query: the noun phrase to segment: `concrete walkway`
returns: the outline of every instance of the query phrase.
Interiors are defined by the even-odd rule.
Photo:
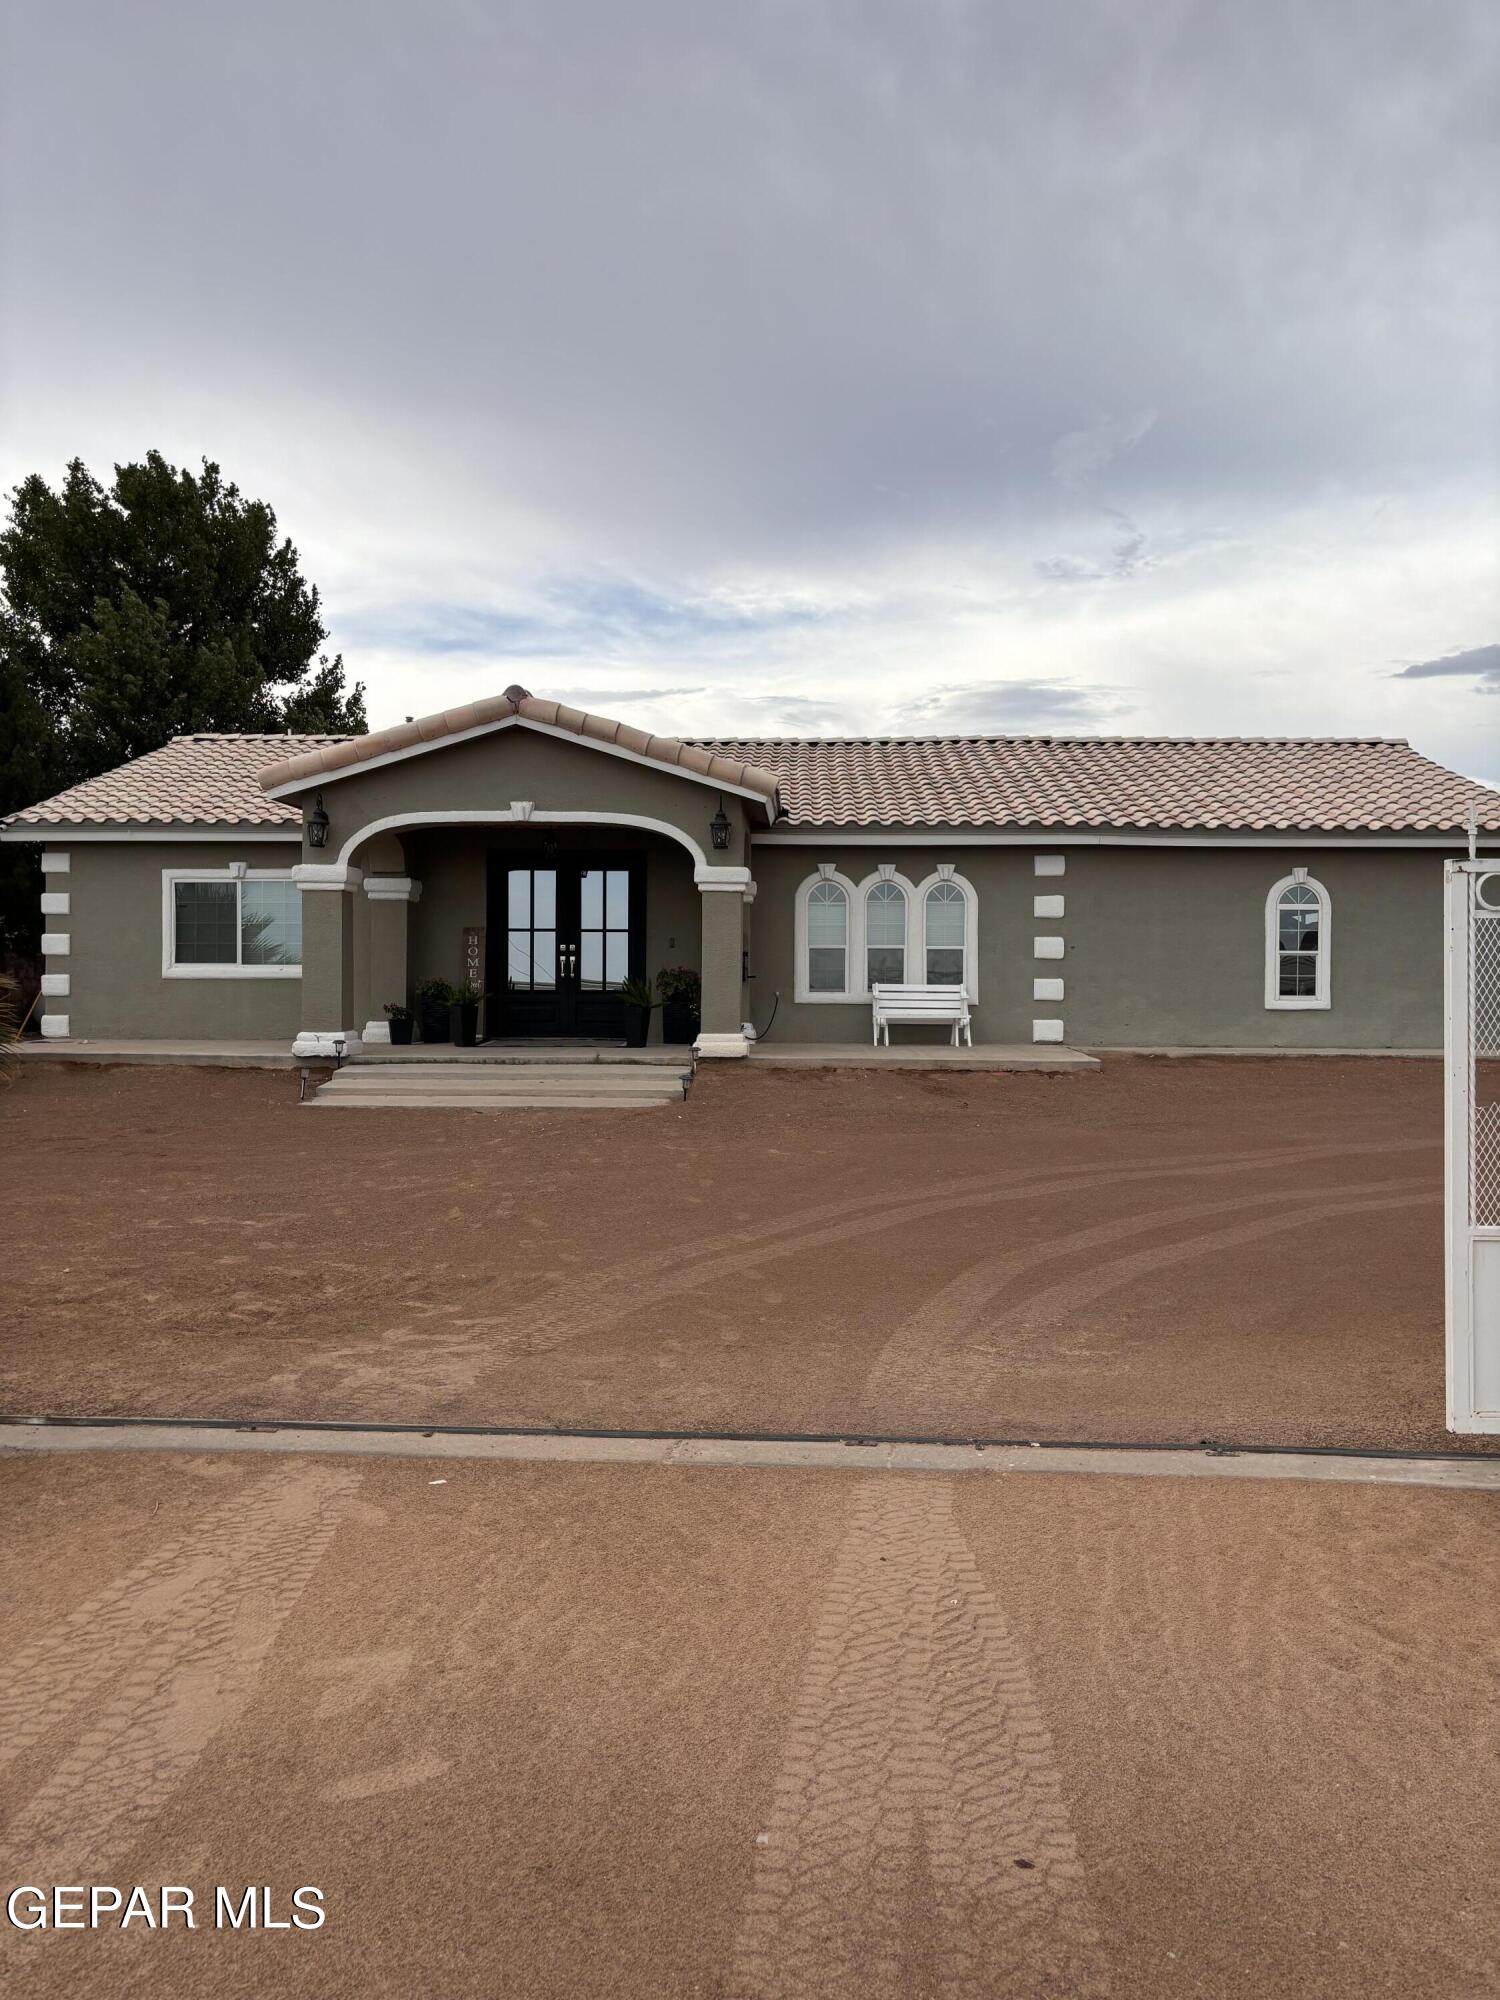
[[[104,1065],[159,1065],[291,1069],[296,1063],[286,1042],[177,1040],[87,1039],[42,1040],[25,1037],[18,1045],[19,1054],[28,1062],[53,1062]]]
[[[1073,1072],[1098,1070],[1099,1057],[1062,1045],[985,1045],[953,1047],[949,1044],[904,1042],[876,1046],[866,1043],[792,1043],[773,1040],[752,1045],[748,1059],[753,1065],[844,1069]]]
[[[597,1464],[941,1473],[1057,1473],[1354,1483],[1500,1492],[1500,1459],[1479,1457],[1389,1457],[1353,1454],[1024,1445],[989,1446],[912,1442],[709,1437],[592,1435],[572,1433],[413,1432],[376,1427],[254,1426],[235,1428],[189,1423],[51,1424],[40,1420],[0,1424],[0,1453],[174,1451]]]

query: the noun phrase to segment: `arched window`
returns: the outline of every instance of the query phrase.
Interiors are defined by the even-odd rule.
[[[927,890],[925,901],[925,952],[924,981],[928,985],[964,987],[969,969],[967,961],[968,901],[963,888],[952,879],[942,879]]]
[[[1330,1004],[1331,901],[1324,886],[1309,876],[1306,868],[1298,868],[1270,889],[1266,907],[1265,1007],[1289,1009],[1328,1008]]]
[[[877,983],[902,984],[906,979],[907,898],[904,888],[892,879],[880,879],[871,886],[865,900],[865,959],[867,987],[872,988]]]
[[[846,889],[833,879],[820,879],[809,890],[806,908],[806,983],[809,994],[842,995],[848,991],[850,902]]]

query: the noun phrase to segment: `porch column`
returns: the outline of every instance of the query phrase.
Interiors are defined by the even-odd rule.
[[[701,899],[701,1028],[694,1052],[701,1058],[743,1058],[749,1051],[743,1031],[743,911],[747,891],[752,887],[750,873],[746,867],[715,867],[704,865],[694,872]]]
[[[301,1029],[293,1045],[294,1056],[332,1057],[337,1053],[334,1038],[341,1035],[346,1053],[358,1053],[361,1043],[354,1002],[354,897],[363,877],[358,867],[317,863],[294,866],[291,875],[301,890],[303,947]]]
[[[408,998],[408,914],[410,906],[420,899],[422,884],[406,876],[368,875],[363,883],[369,925],[368,989],[363,1001],[369,1016],[362,1031],[365,1044],[388,1044],[390,1040],[389,1019],[382,1010],[390,1002],[406,1003]]]

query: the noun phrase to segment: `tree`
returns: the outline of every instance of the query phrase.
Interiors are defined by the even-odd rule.
[[[165,744],[174,734],[235,731],[361,734],[367,729],[362,683],[346,689],[342,657],[319,652],[327,637],[317,589],[301,576],[297,551],[278,531],[272,507],[246,497],[207,459],[196,476],[152,452],[140,463],[118,466],[107,490],[75,458],[59,491],[34,474],[13,490],[9,520],[0,534],[0,816]],[[35,951],[39,929],[36,862],[0,854],[0,947]]]

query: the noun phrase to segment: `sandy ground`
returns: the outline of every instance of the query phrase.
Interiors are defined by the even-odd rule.
[[[730,2000],[906,2000],[911,1996],[1477,1997],[1500,1983],[1494,1832],[1495,1708],[1486,1691],[1500,1641],[1500,1565],[1489,1498],[1424,1491],[1099,1477],[990,1478],[86,1454],[3,1459],[2,1873],[11,1884],[190,1885],[206,1925],[216,1886],[269,1885],[278,1918],[304,1883],[324,1891],[322,1931],[0,1933],[7,1991],[22,1995],[714,1995]]]
[[[292,1076],[179,1069],[30,1069],[0,1100],[0,1193],[7,1233],[0,1402],[25,1411],[1193,1441],[1201,1439],[1444,1448],[1439,1065],[1415,1060],[1116,1061],[1082,1077],[705,1070],[682,1108],[590,1114],[299,1111]]]

